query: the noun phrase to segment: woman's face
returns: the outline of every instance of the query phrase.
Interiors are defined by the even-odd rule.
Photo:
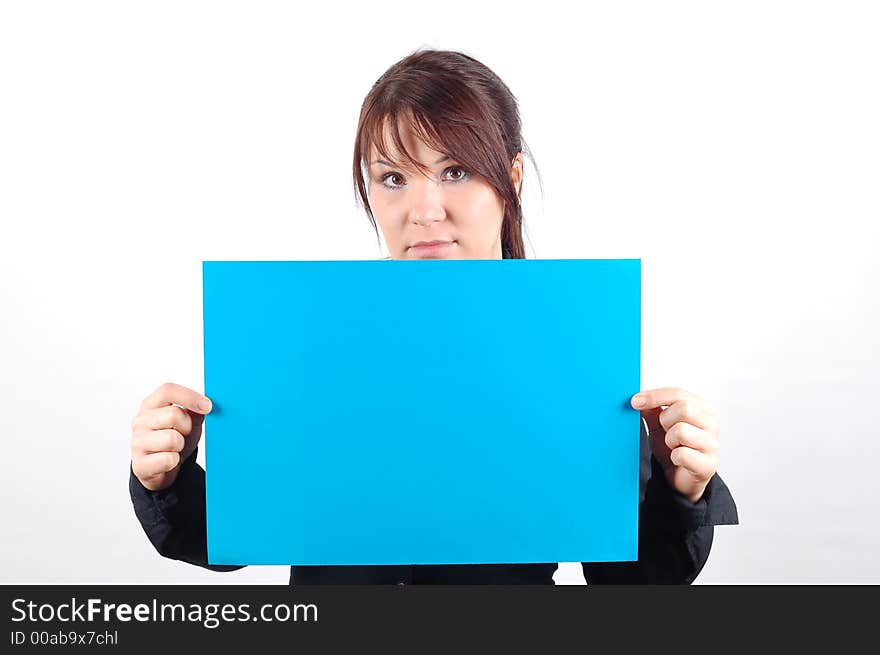
[[[420,172],[383,160],[374,150],[368,161],[370,206],[382,232],[391,257],[395,259],[502,259],[501,230],[504,208],[502,201],[487,181],[465,169],[455,161],[428,147],[412,129],[400,130],[403,142],[409,152],[431,172],[427,177]],[[519,155],[513,165],[511,175],[517,190],[522,176],[522,159]],[[391,144],[388,152],[395,161],[406,160]]]

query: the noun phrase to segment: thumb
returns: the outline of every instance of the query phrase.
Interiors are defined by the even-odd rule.
[[[198,413],[188,410],[192,421],[193,428],[201,427],[205,420],[206,414]]]
[[[186,408],[192,420],[193,430],[201,427],[205,419],[205,416],[213,411],[213,403],[208,397],[201,397],[192,403],[192,406]]]
[[[641,415],[646,422],[649,436],[662,432],[665,436],[665,430],[660,422],[659,417],[662,410],[659,406],[656,408],[651,408],[639,411]]]
[[[671,450],[668,446],[665,441],[666,432],[659,420],[659,416],[662,410],[660,407],[643,410],[640,412],[647,425],[649,444],[654,455],[660,463],[663,469],[665,470],[673,466],[671,459]]]

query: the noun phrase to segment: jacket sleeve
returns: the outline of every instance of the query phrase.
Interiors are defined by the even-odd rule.
[[[183,463],[175,483],[163,490],[153,491],[146,489],[134,474],[130,466],[129,490],[135,513],[149,540],[162,556],[196,565],[215,571],[233,571],[244,567],[227,565],[209,565],[207,555],[205,471],[196,463],[197,448]]]
[[[693,503],[675,491],[668,483],[660,465],[651,452],[644,423],[642,421],[638,542],[638,560],[634,562],[614,562],[582,563],[585,578],[588,584],[689,584],[693,582],[707,561],[714,535],[714,526],[738,524],[738,512],[730,491],[717,473],[711,479],[702,497],[697,503]]]

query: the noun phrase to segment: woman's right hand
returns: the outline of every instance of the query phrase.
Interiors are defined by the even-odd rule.
[[[191,389],[172,383],[166,383],[161,385],[143,400],[138,413],[132,421],[131,451],[132,469],[134,474],[145,488],[154,491],[167,488],[175,482],[182,463],[195,449],[201,436],[204,417],[212,410],[212,403],[207,397]]]

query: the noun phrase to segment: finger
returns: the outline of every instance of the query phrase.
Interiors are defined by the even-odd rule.
[[[716,417],[711,409],[696,400],[690,399],[685,399],[673,403],[660,413],[659,420],[664,429],[668,431],[675,423],[684,422],[708,430],[716,430],[718,426]]]
[[[665,439],[666,446],[673,450],[681,445],[708,454],[715,454],[717,451],[717,443],[710,432],[701,428],[696,427],[688,423],[680,422],[674,425],[666,432]]]
[[[141,479],[148,479],[168,472],[174,469],[178,464],[180,460],[179,454],[175,452],[159,452],[157,453],[147,454],[137,458],[132,462],[132,469],[136,476]]]
[[[199,414],[206,414],[210,412],[212,407],[211,399],[189,388],[169,382],[161,385],[143,400],[141,407],[141,411],[173,404],[179,405]]]
[[[714,474],[716,466],[716,461],[714,456],[707,454],[685,446],[680,446],[671,451],[670,458],[673,464],[681,467],[686,470],[699,480],[706,480]]]
[[[137,433],[133,434],[132,450],[137,453],[145,454],[163,452],[174,452],[179,453],[185,446],[185,438],[176,430],[169,429],[165,430],[152,430],[147,432]]]
[[[690,399],[696,401],[702,401],[702,399],[684,389],[676,387],[665,387],[661,388],[641,391],[631,399],[632,406],[637,409],[643,409],[657,408],[663,406],[670,406],[675,402],[681,400]]]
[[[135,417],[132,426],[133,431],[146,431],[150,430],[175,429],[184,435],[190,434],[193,426],[193,419],[189,412],[185,409],[175,405],[168,405],[163,407],[147,410]],[[196,415],[201,419],[202,415]]]

